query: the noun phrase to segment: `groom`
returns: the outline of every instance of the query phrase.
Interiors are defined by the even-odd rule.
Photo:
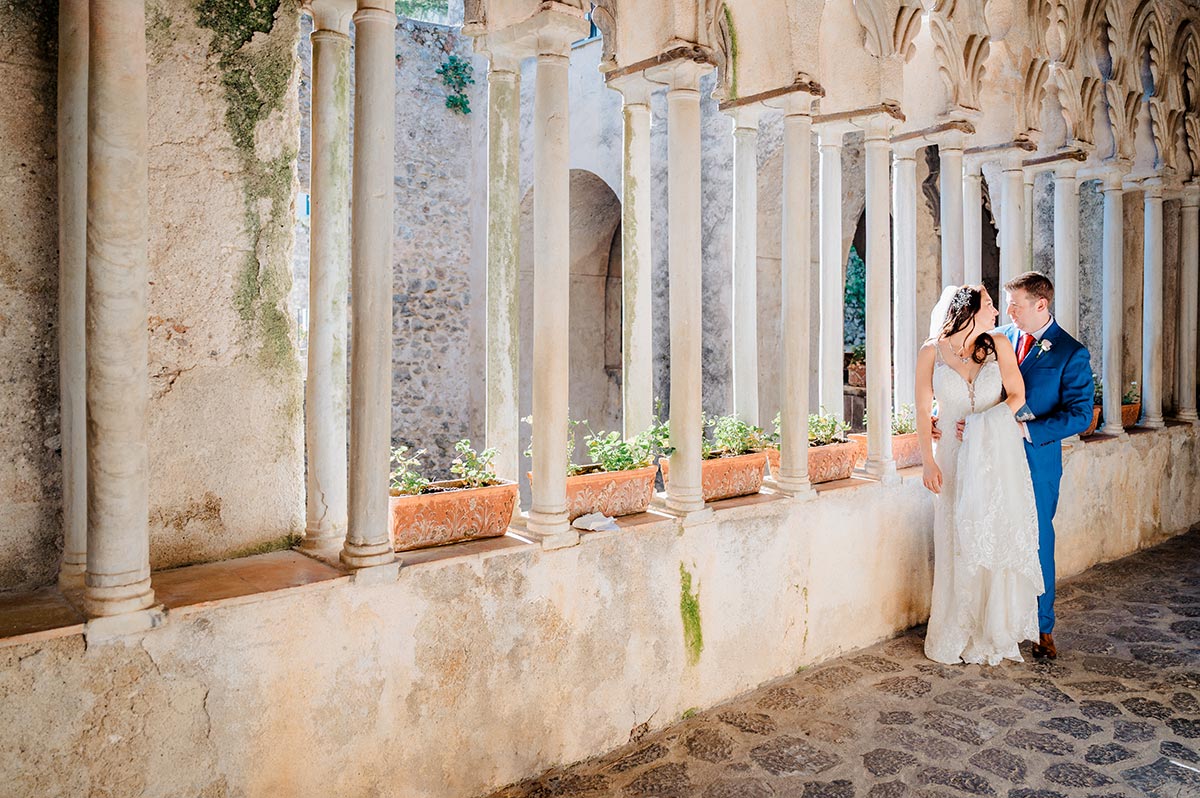
[[[1040,640],[1031,650],[1035,658],[1056,658],[1057,652],[1053,637],[1055,584],[1055,535],[1052,522],[1057,508],[1062,472],[1062,439],[1084,432],[1091,422],[1094,390],[1089,354],[1086,348],[1060,327],[1051,316],[1054,293],[1053,283],[1042,274],[1030,271],[1020,275],[1005,284],[1007,314],[1013,323],[998,329],[1013,343],[1025,384],[1026,405],[1018,416],[1024,428],[1026,452],[1033,484],[1039,529],[1039,554],[1044,580],[1044,592],[1038,599]]]

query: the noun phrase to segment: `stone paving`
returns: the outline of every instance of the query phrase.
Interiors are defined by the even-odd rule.
[[[871,798],[989,796],[1028,798],[1147,796],[1177,798],[1200,795],[1200,533],[1193,532],[1121,561],[1097,567],[1059,588],[1058,661],[1030,661],[999,666],[941,666],[922,657],[923,629],[804,671],[634,742],[610,754],[500,791],[493,798],[601,797],[718,798]]]

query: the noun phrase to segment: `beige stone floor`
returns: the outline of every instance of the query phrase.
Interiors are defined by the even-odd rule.
[[[1058,638],[1062,651],[1058,661],[946,667],[923,659],[923,629],[804,671],[637,740],[601,758],[552,772],[497,792],[492,798],[600,798],[604,796],[678,798],[873,798],[981,796],[1032,798],[1147,796],[1169,798],[1200,796],[1200,533],[1193,532],[1118,562],[1097,567],[1060,587]]]

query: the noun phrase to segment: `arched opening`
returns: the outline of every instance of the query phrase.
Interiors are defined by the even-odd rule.
[[[621,256],[620,235],[621,207],[619,197],[603,179],[586,169],[570,171],[570,282],[569,407],[572,420],[586,420],[595,432],[621,429]],[[521,309],[520,328],[520,410],[522,419],[532,413],[534,250],[533,195],[532,188],[522,200],[520,282]],[[583,430],[578,430],[572,460],[577,463],[587,462]],[[522,452],[529,447],[531,432],[529,424],[521,424]],[[522,479],[523,497],[528,498],[528,480]],[[532,467],[528,457],[523,457],[523,472]]]

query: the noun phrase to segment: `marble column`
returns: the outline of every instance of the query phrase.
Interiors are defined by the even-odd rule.
[[[843,304],[845,287],[842,242],[842,154],[844,130],[840,127],[824,126],[818,132],[819,145],[820,305],[819,332],[819,404],[822,411],[843,419],[844,311]]]
[[[655,78],[667,83],[669,278],[670,347],[670,419],[671,441],[674,451],[670,458],[670,480],[667,486],[666,506],[676,513],[687,515],[704,509],[701,480],[702,388],[701,193],[701,142],[699,81],[709,67],[692,61],[675,61],[662,69]]]
[[[807,95],[795,94],[788,97],[785,103],[782,182],[781,347],[780,415],[781,423],[780,472],[775,478],[777,487],[782,491],[798,496],[809,495],[812,491],[808,476],[808,435],[810,359],[811,269],[811,152],[812,139],[811,98]]]
[[[149,471],[146,434],[148,395],[148,235],[147,84],[144,4],[118,0],[90,0],[88,64],[86,335],[87,491],[87,541],[84,603],[88,616],[110,616],[149,608],[154,602],[149,563],[148,495]]]
[[[624,133],[624,150],[622,192],[622,397],[624,436],[628,439],[646,430],[653,421],[653,391],[652,331],[653,309],[651,207],[652,203],[650,94],[653,86],[640,72],[611,85],[623,95]]]
[[[1144,237],[1142,355],[1142,427],[1159,428],[1165,426],[1162,411],[1163,371],[1163,191],[1161,179],[1155,179],[1143,182],[1144,196]]]
[[[485,437],[488,446],[496,449],[495,470],[500,478],[514,482],[520,479],[519,336],[520,187],[519,183],[520,103],[520,59],[507,52],[490,49],[488,78],[488,171],[486,299],[486,397]]]
[[[315,14],[312,35],[312,154],[310,170],[311,211],[309,325],[305,390],[306,488],[306,528],[303,547],[314,549],[340,545],[347,531],[347,363],[347,300],[350,247],[350,189],[349,152],[350,128],[349,31],[319,27],[325,20]]]
[[[1004,285],[1026,269],[1024,225],[1025,217],[1023,208],[1025,196],[1022,170],[1019,156],[1011,156],[1005,162],[1001,176],[1001,212],[999,216],[999,237],[1000,261],[999,290],[1002,296],[996,298],[1001,312],[1000,323],[1004,324],[1010,321],[1005,310],[1006,304],[1003,298]]]
[[[892,180],[892,221],[894,260],[893,274],[894,306],[893,320],[895,385],[895,401],[898,406],[907,404],[915,406],[915,375],[916,355],[920,345],[917,326],[917,226],[916,209],[918,205],[916,146],[900,144],[893,151]],[[943,266],[946,262],[945,238],[943,239]],[[956,279],[961,280],[961,272]]]
[[[1024,245],[1023,258],[1023,271],[1033,270],[1033,239],[1035,219],[1035,196],[1034,191],[1036,173],[1030,170],[1024,170],[1022,174],[1023,200],[1022,204]]]
[[[733,110],[735,148],[734,165],[733,274],[732,297],[733,373],[734,412],[743,420],[754,425],[759,425],[758,398],[757,303],[757,143],[760,108],[753,106],[744,106]]]
[[[532,500],[527,529],[540,538],[547,549],[568,546],[578,542],[578,533],[569,525],[566,498],[569,369],[570,221],[569,102],[569,37],[548,28],[539,41],[535,83],[533,130],[534,252],[532,430],[533,462]]]
[[[1079,302],[1079,201],[1077,168],[1075,164],[1069,163],[1058,166],[1054,173],[1054,272],[1055,294],[1054,313],[1057,323],[1071,335],[1078,336]]]
[[[348,566],[358,568],[389,564],[395,560],[390,533],[388,488],[391,433],[391,383],[393,275],[392,266],[395,113],[394,46],[395,15],[389,3],[387,8],[368,7],[360,0],[353,18],[355,26],[355,74],[351,280],[352,284],[352,334],[349,493],[349,524],[340,560]]]
[[[1197,424],[1200,418],[1197,413],[1197,337],[1200,320],[1200,184],[1193,182],[1184,186],[1181,205],[1181,244],[1177,355],[1177,419]]]
[[[64,543],[58,583],[65,589],[82,589],[87,560],[87,483],[86,374],[85,341],[87,240],[88,32],[88,0],[60,0],[58,18],[57,126],[58,202],[59,245],[58,336],[62,477],[62,518]]]
[[[1103,200],[1103,243],[1102,247],[1103,291],[1102,307],[1103,327],[1103,363],[1102,367],[1104,434],[1123,435],[1124,431],[1121,421],[1121,400],[1123,392],[1122,363],[1124,295],[1123,288],[1123,175],[1117,171],[1105,177],[1102,184]]]
[[[964,180],[962,135],[956,134],[939,146],[940,168],[940,220],[941,242],[941,267],[942,285],[963,285],[965,276],[964,261]]]
[[[866,467],[869,474],[886,480],[895,476],[895,462],[892,455],[891,420],[892,409],[890,287],[891,256],[890,245],[890,121],[878,117],[867,122],[865,142],[866,232],[866,400],[868,445]]]
[[[963,284],[977,285],[982,283],[982,182],[981,165],[976,159],[969,159],[965,165],[963,176]],[[997,303],[1003,302],[1003,297],[998,297]]]

